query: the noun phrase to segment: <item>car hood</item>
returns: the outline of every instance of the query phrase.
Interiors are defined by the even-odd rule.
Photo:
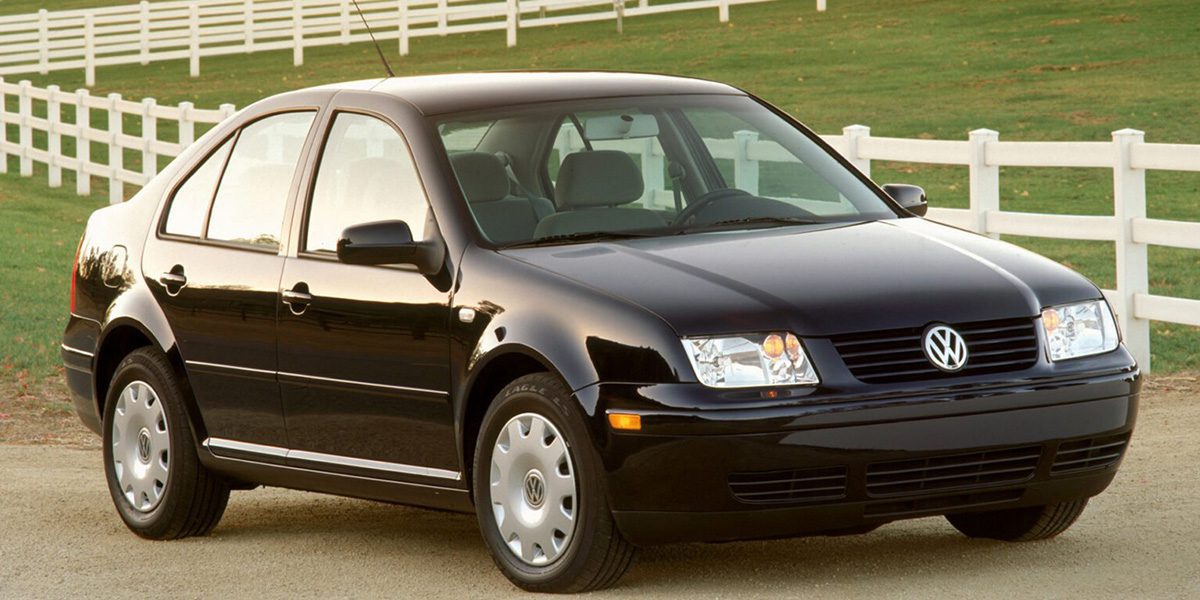
[[[958,323],[1038,315],[1044,306],[1101,297],[1097,288],[1078,274],[1054,262],[1015,246],[922,219],[906,219],[709,233],[573,245],[507,250],[504,254],[633,303],[660,316],[683,336],[788,329],[802,335],[817,336],[927,325],[933,322]]]

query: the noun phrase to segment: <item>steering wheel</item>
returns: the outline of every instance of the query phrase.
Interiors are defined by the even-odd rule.
[[[700,212],[713,203],[723,200],[741,196],[751,196],[753,195],[741,189],[731,188],[724,188],[710,191],[701,195],[676,216],[672,222],[672,226],[681,226],[693,224]]]
[[[760,197],[743,190],[734,188],[725,188],[708,192],[700,196],[674,218],[671,225],[675,227],[681,227],[695,225],[703,211],[727,201],[735,205],[716,210],[717,215],[699,224],[704,224],[736,219],[743,216],[791,218],[814,218],[816,214],[791,204],[772,199]]]

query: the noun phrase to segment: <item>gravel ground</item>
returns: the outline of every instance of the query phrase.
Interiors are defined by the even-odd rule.
[[[51,436],[68,444],[13,444],[21,436],[3,435],[6,430],[20,430],[10,417],[0,432],[0,518],[0,598],[79,597],[495,597],[521,595],[494,569],[471,517],[277,489],[235,492],[223,521],[209,537],[173,542],[147,542],[126,531],[111,505],[103,480],[98,447],[70,434]],[[1138,430],[1121,472],[1109,491],[1095,499],[1075,527],[1055,540],[1024,545],[967,540],[939,518],[894,523],[865,536],[712,545],[694,544],[648,549],[618,587],[597,596],[631,597],[1048,598],[1200,598],[1200,388],[1195,377],[1157,377],[1146,387]]]

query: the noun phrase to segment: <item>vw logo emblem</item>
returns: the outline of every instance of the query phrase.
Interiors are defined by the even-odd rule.
[[[961,370],[967,362],[968,354],[966,343],[958,332],[946,325],[936,325],[929,328],[926,332],[923,339],[923,349],[928,360],[937,368],[946,372],[955,372]]]
[[[152,448],[151,447],[151,440],[149,431],[144,428],[138,433],[137,444],[138,458],[144,463],[149,463],[150,461]]]
[[[543,504],[545,497],[545,483],[541,474],[536,470],[532,470],[526,475],[523,488],[526,502],[533,508],[538,508]]]

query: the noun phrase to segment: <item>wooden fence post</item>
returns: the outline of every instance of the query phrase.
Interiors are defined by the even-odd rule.
[[[194,109],[194,103],[185,101],[178,104],[179,111],[180,111],[178,123],[178,141],[181,153],[187,149],[195,140],[195,128],[194,117],[192,113]]]
[[[616,22],[616,28],[618,35],[623,35],[623,24],[625,8],[625,4],[624,0],[613,0],[614,15]]]
[[[139,37],[140,47],[140,65],[148,65],[150,60],[149,48],[150,40],[150,5],[148,0],[143,0],[139,3],[140,9],[139,13],[140,27],[140,33]]]
[[[1114,148],[1114,212],[1118,227],[1116,242],[1116,279],[1120,306],[1116,307],[1118,320],[1126,346],[1144,372],[1150,372],[1151,368],[1149,320],[1137,318],[1137,295],[1149,294],[1147,245],[1133,241],[1132,230],[1133,220],[1146,218],[1146,201],[1145,170],[1132,167],[1130,157],[1133,146],[1144,143],[1144,132],[1132,129],[1123,129],[1112,133]]]
[[[862,139],[870,136],[870,128],[866,126],[854,124],[843,128],[843,134],[845,141],[845,150],[843,156],[866,176],[870,177],[871,169],[871,161],[862,157],[859,148],[859,143]]]
[[[76,194],[83,196],[90,195],[91,191],[90,181],[91,143],[89,138],[91,129],[90,122],[90,108],[88,104],[90,95],[88,89],[78,89],[76,93],[75,113],[76,135],[76,158],[78,163],[76,173]]]
[[[826,0],[816,0],[816,8],[817,12],[825,12],[827,7],[826,4]]]
[[[351,24],[350,17],[350,0],[341,0],[339,8],[340,40],[342,45],[348,45],[350,42]]]
[[[448,21],[448,4],[447,0],[438,0],[438,4],[437,7],[439,12],[438,17],[438,26],[439,36],[444,37],[447,35]]]
[[[5,149],[8,139],[8,124],[5,120],[5,116],[7,112],[6,95],[4,89],[4,79],[0,76],[0,173],[8,173],[8,163],[9,155]]]
[[[642,170],[645,180],[645,187],[644,204],[648,206],[655,205],[658,193],[665,191],[665,173],[664,156],[654,148],[656,139],[652,137],[643,139],[643,148],[641,154],[641,162]]]
[[[84,37],[85,86],[91,87],[95,85],[95,72],[96,68],[95,49],[95,28],[94,15],[90,12],[85,14]]]
[[[719,7],[719,23],[728,23],[730,19],[730,9],[729,0],[720,0]]]
[[[57,85],[48,85],[47,90],[47,121],[48,177],[48,185],[52,188],[62,187],[62,172],[60,161],[62,157],[60,124],[61,118],[61,105],[58,96],[61,88]]]
[[[107,135],[109,143],[108,148],[109,200],[110,204],[118,204],[124,200],[124,186],[120,177],[123,170],[123,150],[118,140],[122,134],[122,115],[119,109],[119,104],[121,100],[121,94],[112,93],[107,96],[109,101],[108,112],[108,124]]]
[[[517,32],[519,24],[518,21],[519,18],[517,0],[508,0],[507,5],[506,34],[506,46],[510,48],[517,46]]]
[[[27,80],[19,81],[18,100],[19,142],[21,146],[20,161],[20,175],[27,177],[32,175],[33,168],[32,159],[29,155],[29,150],[32,146],[32,127],[30,121],[32,117],[32,99],[30,95],[31,82]]]
[[[255,41],[254,28],[254,9],[253,0],[244,0],[243,9],[243,23],[244,45],[245,53],[249,54],[254,52]]]
[[[147,182],[157,174],[157,155],[154,149],[157,141],[157,117],[153,114],[156,107],[156,100],[152,98],[145,98],[142,102],[142,172]]]
[[[973,230],[979,233],[999,240],[999,234],[988,234],[987,229],[987,213],[1000,210],[1000,197],[999,166],[988,166],[986,159],[986,147],[988,142],[998,141],[998,132],[987,129],[979,129],[969,132],[969,206],[973,221]]]
[[[407,56],[409,52],[409,34],[408,11],[408,0],[399,0],[398,4],[399,18],[398,30],[399,40],[399,51],[401,56]]]
[[[754,195],[759,194],[759,162],[750,158],[750,146],[759,140],[759,135],[758,131],[740,130],[733,133],[736,144],[736,151],[734,164],[735,176],[735,187]]]
[[[48,10],[44,8],[38,10],[38,37],[39,73],[45,75],[49,73],[49,52],[50,48],[49,37]]]
[[[292,26],[293,62],[294,66],[299,66],[303,65],[304,59],[303,36],[303,21],[302,2],[298,0],[293,0],[292,7]]]
[[[234,104],[229,103],[225,103],[218,106],[220,111],[221,111],[223,119],[227,119],[233,116],[236,112],[236,108]]]
[[[199,19],[199,5],[194,3],[189,6],[189,72],[191,77],[198,77],[200,74],[200,42]]]

